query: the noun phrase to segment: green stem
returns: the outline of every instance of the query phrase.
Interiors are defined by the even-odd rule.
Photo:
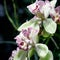
[[[37,53],[34,54],[35,60],[38,60],[38,58],[36,54]]]
[[[45,44],[47,45],[50,39],[48,39]]]
[[[27,51],[27,60],[30,60],[29,53],[29,48]],[[27,45],[27,47],[28,47],[28,46]]]
[[[48,36],[47,40],[45,44],[47,45],[50,40],[51,35],[49,35],[49,38]]]
[[[59,47],[53,38],[51,37],[52,42],[53,42],[57,49],[59,49]]]
[[[10,41],[0,41],[0,44],[6,43],[7,44],[11,44],[16,45],[16,42]]]
[[[14,0],[12,0],[13,4],[14,12],[14,17],[16,22],[16,26],[19,27],[18,23],[18,19],[16,11],[16,6],[14,2]]]
[[[49,36],[45,44],[48,44],[49,40],[51,39],[54,44],[58,50],[59,48],[59,47],[53,38],[54,37]]]
[[[5,12],[8,18],[8,19],[14,28],[17,30],[18,27],[15,25],[12,19],[9,15],[7,10],[6,1],[7,0],[4,0],[4,4]]]

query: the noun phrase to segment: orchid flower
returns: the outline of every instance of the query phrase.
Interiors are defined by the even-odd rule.
[[[26,31],[26,29],[22,29],[22,30],[18,36],[17,34],[16,38],[15,36],[16,42],[20,50],[23,50],[23,52],[21,51],[15,55],[14,53],[15,57],[12,59],[19,60],[23,58],[24,57],[20,56],[20,59],[17,57],[20,52],[22,52],[22,56],[24,52],[25,52],[24,56],[26,57],[22,60],[24,60],[28,57],[26,56],[27,54],[27,50],[31,51],[29,50],[32,49],[33,49],[33,46],[36,51],[39,57],[44,58],[47,56],[49,50],[47,46],[44,44],[38,43],[37,40],[39,39],[36,39],[36,36],[38,36],[39,31],[30,27],[30,29],[29,27]],[[47,58],[50,59],[50,58],[51,57]],[[49,55],[50,55],[50,54],[49,53]],[[52,60],[53,60],[53,59],[52,58]]]
[[[18,47],[17,50],[12,51],[12,54],[10,58],[9,59],[9,60],[13,60],[14,56],[18,53],[19,49]]]
[[[53,0],[50,2],[47,0],[45,2],[40,0],[38,1],[38,0],[36,0],[36,2],[26,7],[29,9],[31,13],[33,13],[35,16],[30,21],[28,21],[22,24],[21,26],[18,28],[18,31],[21,31],[22,29],[27,29],[28,27],[33,27],[34,29],[38,29],[40,31],[40,26],[39,25],[41,24],[41,20],[45,20],[45,21],[43,21],[43,26],[47,33],[49,33],[49,34],[54,34],[56,32],[57,24],[53,20],[53,19],[50,18],[46,18],[47,17],[51,14],[55,14],[55,9],[54,8],[57,1],[57,0]],[[36,6],[39,6],[36,8]],[[52,27],[53,24],[53,27]],[[45,16],[47,16],[45,17]],[[47,24],[49,24],[47,25]],[[52,28],[50,29],[50,28]],[[48,9],[48,10],[47,10]],[[46,18],[46,19],[45,18]]]
[[[37,17],[43,18],[40,16],[44,16],[42,17],[47,18],[49,15],[51,10],[54,9],[55,5],[57,1],[58,0],[54,0],[50,2],[47,0],[45,2],[40,0],[36,0],[34,3],[28,6],[27,7],[32,14],[37,15]],[[47,11],[47,9],[48,9],[48,10]]]
[[[36,27],[39,27],[34,24],[33,25],[31,28],[30,25],[26,28],[22,28],[24,27],[24,25],[27,25],[25,24],[24,23],[23,27],[21,27],[20,34],[15,37],[14,39],[16,39],[16,42],[19,48],[18,50],[13,51],[12,56],[11,55],[10,60],[27,60],[27,51],[30,51],[28,53],[30,58],[32,51],[31,53],[31,48],[32,50],[34,46],[34,51],[35,49],[38,55],[41,59],[42,60],[47,57],[49,54],[48,60],[51,60],[49,59],[53,60],[53,54],[51,54],[50,55],[49,50],[47,46],[47,45],[39,43],[38,42],[39,39],[38,38],[39,29],[35,28]],[[32,25],[31,21],[30,21],[26,24],[28,24],[31,23]],[[23,57],[24,55],[24,59]],[[45,60],[46,60],[47,59],[45,59]],[[33,27],[33,26],[34,26],[34,27]]]
[[[59,23],[60,21],[60,6],[59,6],[55,8],[55,14],[51,13],[50,15],[55,22]]]
[[[36,40],[35,36],[36,37],[38,33],[38,30],[34,30],[33,28],[29,28],[26,30],[27,29],[22,29],[22,30],[18,36],[16,38],[15,36],[16,42],[20,48],[25,50],[30,49],[32,44],[36,43],[38,39]],[[34,40],[35,40],[35,41],[34,42]]]
[[[20,49],[19,50],[19,46],[17,49],[12,51],[12,55],[10,56],[9,60],[27,60],[26,57],[27,53],[26,55],[27,52]],[[24,59],[23,57],[24,55]]]

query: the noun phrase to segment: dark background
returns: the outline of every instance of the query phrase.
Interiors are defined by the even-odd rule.
[[[16,31],[9,21],[5,13],[4,6],[4,0],[0,0],[0,60],[8,60],[8,59],[11,54],[12,50],[16,49],[17,45],[16,44],[6,43],[2,41],[11,41],[15,42],[14,38],[19,32]],[[17,12],[19,19],[19,23],[21,24],[27,20],[28,19],[32,18],[34,16],[27,10],[26,6],[30,4],[36,0],[15,0],[15,1],[17,8]],[[54,60],[60,60],[60,49],[56,49],[56,48],[51,40],[48,45],[50,50],[52,50],[54,54]],[[13,10],[12,1],[10,0],[6,0],[7,4],[7,7],[10,15],[13,19]],[[56,33],[53,37],[56,41],[60,48],[60,26],[59,28],[60,25],[58,25],[57,32]],[[60,0],[58,0],[57,4],[56,5],[56,6],[60,5]]]

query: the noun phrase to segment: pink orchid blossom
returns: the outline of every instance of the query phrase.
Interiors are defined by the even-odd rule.
[[[15,37],[16,41],[17,45],[18,43],[19,48],[25,50],[30,49],[32,44],[36,42],[34,42],[34,38],[38,33],[38,31],[32,28],[28,28],[26,31],[26,29],[22,29],[22,32],[21,30],[20,34]]]
[[[10,56],[9,60],[13,60],[15,56],[19,51],[20,50],[18,46],[17,49],[12,51],[12,55]]]
[[[49,16],[51,9],[54,9],[55,5],[57,1],[58,0],[52,0],[51,2],[47,0],[43,1],[39,0],[36,0],[34,3],[28,6],[27,7],[31,13],[35,15],[38,14],[39,11],[39,15],[40,14],[44,15],[42,16],[46,18]]]
[[[55,22],[59,23],[60,21],[60,6],[59,6],[55,8],[55,13],[51,13],[50,15]]]

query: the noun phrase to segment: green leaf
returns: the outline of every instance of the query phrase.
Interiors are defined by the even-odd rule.
[[[48,47],[44,44],[43,44],[39,43],[41,44],[36,44],[36,50],[39,57],[45,57],[47,55],[48,51]]]
[[[51,33],[49,34],[54,34],[56,32],[57,24],[50,18],[44,21],[43,22],[44,30],[45,28],[46,32]]]
[[[25,60],[26,58],[27,52],[22,50],[18,51],[18,52],[15,56],[13,60]]]
[[[53,55],[51,51],[49,50],[47,55],[45,56],[47,57],[41,58],[39,59],[41,60],[53,60]]]
[[[32,28],[39,30],[39,24],[37,22],[38,20],[31,19],[31,20],[24,23],[18,28],[18,31],[21,31],[22,29],[26,29],[30,27],[34,27]]]

